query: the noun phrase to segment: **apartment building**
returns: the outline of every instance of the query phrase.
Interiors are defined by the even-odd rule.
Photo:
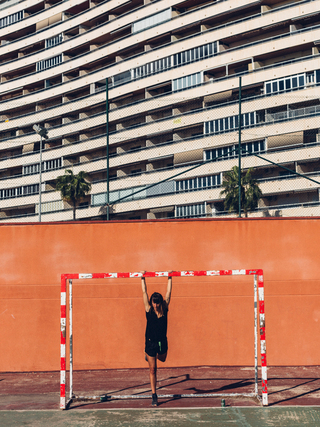
[[[291,0],[106,0],[1,0],[0,5],[0,106],[1,110],[0,149],[0,221],[39,221],[39,210],[43,221],[72,220],[72,209],[55,188],[57,178],[67,169],[87,172],[92,185],[91,191],[77,209],[77,219],[106,219],[108,210],[111,219],[139,219],[227,216],[221,195],[223,175],[238,163],[236,148],[239,142],[239,109],[241,104],[242,123],[240,137],[243,152],[242,165],[244,169],[252,168],[263,194],[252,216],[274,216],[319,215],[320,144],[320,0],[297,1]],[[47,129],[48,139],[42,139],[34,130],[35,123]]]

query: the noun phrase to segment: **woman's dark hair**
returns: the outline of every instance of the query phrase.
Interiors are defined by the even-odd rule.
[[[159,303],[161,306],[163,303],[163,298],[161,294],[157,292],[155,292],[151,295],[150,300],[150,302],[149,303],[152,308],[152,302],[157,303]]]

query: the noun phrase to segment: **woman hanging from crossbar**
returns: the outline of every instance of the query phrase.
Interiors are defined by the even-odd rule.
[[[143,300],[145,308],[147,321],[145,337],[145,359],[149,364],[152,395],[152,406],[157,406],[158,404],[156,391],[157,375],[157,359],[162,362],[165,362],[167,355],[168,348],[167,337],[167,318],[168,308],[171,296],[172,286],[172,277],[168,277],[167,289],[165,298],[164,300],[160,293],[155,292],[148,298],[146,282],[145,278],[142,275],[141,281],[143,296]],[[145,270],[140,273],[145,274]]]

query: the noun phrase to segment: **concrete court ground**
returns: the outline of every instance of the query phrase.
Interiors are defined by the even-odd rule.
[[[154,427],[167,426],[173,427],[201,425],[215,425],[221,427],[255,427],[274,426],[278,427],[320,426],[320,366],[311,367],[268,367],[268,379],[269,407],[264,407],[254,398],[224,397],[226,406],[221,408],[221,397],[209,398],[191,398],[161,399],[157,408],[151,408],[149,399],[138,399],[90,402],[86,401],[72,403],[68,411],[59,411],[59,372],[5,373],[0,373],[0,427],[15,426],[82,426],[117,426],[133,427],[150,426]],[[245,393],[252,392],[254,387],[254,369],[246,367],[186,367],[182,368],[160,368],[158,372],[158,394],[211,393]],[[124,394],[128,395],[151,394],[147,369],[80,371],[74,373],[74,391],[78,394],[85,395]]]

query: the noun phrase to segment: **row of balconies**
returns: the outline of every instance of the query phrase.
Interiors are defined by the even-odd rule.
[[[31,91],[43,89],[45,85],[41,86],[41,82],[38,83],[37,84],[36,86],[32,86],[33,84],[32,82],[31,85],[28,89],[28,87],[25,81],[24,84],[24,89],[23,89],[25,94]],[[254,67],[258,65],[257,64],[263,65],[262,62],[263,62],[263,58],[259,58],[261,59],[258,61],[254,61],[257,63],[250,64]],[[108,45],[108,56],[110,59],[112,55],[110,55],[110,49]],[[82,71],[85,73],[87,72],[84,68],[81,72],[81,70],[77,73],[81,75]],[[106,56],[102,54],[104,53],[100,51],[99,54],[100,58],[101,56],[105,57]],[[88,57],[87,62],[90,63],[95,59],[93,57],[91,61]],[[43,82],[46,81],[50,81],[50,78],[45,79],[41,81]],[[9,92],[11,90],[15,90],[15,88],[10,89],[10,85],[8,88]],[[129,64],[125,64],[127,65],[125,69],[129,68],[127,67],[131,65]],[[19,71],[14,71],[14,74],[19,73]],[[84,61],[82,57],[81,60],[82,65]],[[55,71],[61,67],[59,66],[57,67],[56,67]],[[61,51],[61,49],[59,45],[59,54]],[[117,49],[116,52],[120,51],[119,50],[117,45]],[[52,71],[51,69],[50,77],[52,76]],[[12,65],[11,63],[10,68],[12,71]],[[146,60],[145,55],[143,55],[145,61]],[[217,75],[219,74],[219,70],[217,70]],[[228,68],[227,72],[230,73],[230,71]],[[34,63],[34,59],[32,59],[32,63]],[[238,69],[240,65],[240,69],[241,68],[241,64],[239,64]],[[69,53],[65,51],[66,55]],[[232,62],[236,62],[234,60],[234,58]],[[249,65],[247,64],[243,64],[247,66]],[[5,76],[6,75],[2,73],[2,75],[4,75]],[[20,73],[22,72],[24,71],[20,71]],[[67,68],[70,69],[70,67]],[[70,73],[72,73],[71,70]],[[311,49],[310,52],[311,54]],[[30,65],[33,66],[35,65]],[[39,84],[39,83],[40,83],[40,87]]]
[[[214,204],[202,202],[202,203],[182,205],[180,206],[174,205],[161,208],[140,210],[115,214],[110,208],[110,219],[125,220],[156,219],[173,219],[194,218],[225,217],[237,217],[239,213],[229,213],[217,208],[217,204]],[[270,207],[261,207],[254,211],[249,213],[249,217],[275,217],[320,216],[320,206],[319,202],[296,202],[279,205],[276,204]],[[34,222],[38,222],[38,211],[34,209],[26,209],[11,211],[12,216],[0,216],[0,221],[11,222],[19,222],[23,221]],[[82,206],[77,208],[77,219],[81,220],[96,219],[106,219],[107,208],[102,208]],[[65,209],[53,212],[42,212],[42,221],[59,221],[72,220],[72,211],[70,207],[66,207]],[[184,209],[185,215],[180,213]]]
[[[152,172],[164,170],[174,166],[178,168],[184,165],[201,162],[205,159],[203,149],[198,149],[192,151],[177,153],[179,154],[168,154],[161,157],[148,158],[144,155],[145,160],[138,161],[137,155],[131,157],[137,161],[129,165],[120,165],[116,158],[110,158],[111,176],[122,178],[137,175],[136,168],[140,168],[139,174],[145,171]],[[47,181],[52,180],[62,172],[46,172],[60,169],[64,169],[72,166],[80,170],[84,165],[86,160],[86,168],[94,181],[98,181],[102,180],[105,173],[102,168],[105,157],[101,151],[102,156],[96,158],[96,160],[91,159],[92,166],[88,162],[89,156],[82,156],[80,160],[84,162],[72,162],[73,159],[69,158],[46,161],[43,162],[43,168]],[[28,166],[24,166],[24,173],[22,174],[21,168],[18,174],[5,175],[6,170],[1,178],[6,178],[1,187],[8,188],[18,185],[23,177],[23,183],[34,184],[34,175],[38,172],[35,170],[29,173],[28,170],[34,168],[32,167],[39,164],[35,163]],[[282,151],[274,151],[274,155],[279,161],[284,152],[289,162],[291,156],[297,159],[305,159],[306,148],[302,149],[302,146],[298,144],[297,147],[285,145],[286,150]],[[232,156],[223,154],[221,158],[216,160],[225,160],[236,156],[235,151]],[[313,152],[310,147],[306,153],[309,153],[307,159],[311,162]],[[215,169],[216,172],[220,170],[221,166],[216,164]],[[127,180],[123,185],[130,185]],[[12,169],[12,171],[19,171],[18,169]],[[258,155],[262,151],[257,151]],[[117,167],[113,166],[118,163]],[[139,155],[140,160],[142,155]]]
[[[176,217],[187,217],[229,215],[224,210],[222,200],[219,201],[220,188],[171,195],[163,193],[159,204],[159,197],[151,197],[147,199],[130,201],[111,205],[109,211],[112,219],[154,219]],[[317,215],[320,203],[318,189],[299,190],[291,185],[285,185],[286,191],[273,195],[265,195],[260,199],[258,209],[249,216],[264,216]],[[39,206],[36,201],[32,204],[2,209],[0,213],[0,220],[13,221],[24,219],[38,221]],[[71,219],[71,206],[59,199],[42,203],[43,220],[47,221]],[[90,197],[78,207],[78,219],[92,219],[105,217],[107,210],[106,205],[96,206],[90,202]],[[277,181],[270,182],[269,184],[277,185]],[[320,179],[319,174],[315,177]]]
[[[175,1],[167,2],[157,6],[149,5],[149,7],[142,8],[143,2],[137,0],[123,6],[118,4],[118,10],[122,10],[123,18],[115,20],[116,14],[109,11],[116,6],[113,2],[108,2],[109,5],[103,4],[93,10],[90,10],[80,16],[81,20],[77,17],[70,19],[67,26],[62,24],[64,11],[54,17],[58,17],[58,21],[62,22],[59,26],[58,31],[64,34],[64,38],[73,37],[89,31],[91,32],[90,37],[92,45],[100,46],[104,43],[110,43],[126,35],[131,34],[132,22],[141,22],[145,16],[155,16],[159,13],[159,9],[166,10],[174,5]],[[32,35],[29,30],[29,36],[23,45],[19,46],[19,40],[15,42],[13,41],[12,46],[16,49],[20,47],[20,51],[27,48],[35,45]],[[83,40],[88,40],[89,33],[84,37],[80,37],[78,41],[73,40],[73,45],[84,46]],[[38,30],[54,22],[41,21],[36,23]],[[52,35],[52,32],[42,31],[43,39],[42,44],[47,37]],[[171,12],[172,18],[180,14],[176,9]],[[39,51],[40,44],[37,48],[32,48],[34,52]],[[95,27],[105,25],[105,28],[101,29]],[[16,38],[19,33],[14,33],[12,36]],[[212,2],[208,2],[211,9],[212,7]],[[152,22],[153,26],[158,22]],[[134,13],[129,13],[136,9]],[[159,23],[163,22],[160,19]],[[53,19],[51,15],[50,19]]]
[[[242,4],[240,9],[244,7],[243,13],[239,12],[239,7],[227,9],[223,5],[212,4],[212,2],[206,2],[207,6],[205,12],[205,19],[203,19],[203,5],[199,5],[199,12],[202,13],[202,18],[200,21],[192,15],[196,12],[193,6],[191,14],[188,10],[187,16],[183,16],[185,21],[187,18],[187,25],[178,25],[179,31],[182,35],[177,34],[172,36],[171,41],[190,35],[195,36],[195,31],[190,30],[190,25],[194,25],[199,33],[199,22],[204,22],[201,27],[201,31],[209,30],[213,27],[223,24],[229,24],[236,19],[238,21],[242,19],[247,20],[249,15],[251,18],[252,31],[248,34],[240,33],[234,28],[233,34],[231,38],[226,38],[222,44],[225,46],[234,47],[238,46],[241,42],[241,37],[251,42],[263,39],[263,34],[267,34],[267,37],[271,37],[274,35],[284,34],[286,31],[283,22],[287,23],[290,20],[292,8],[289,12],[286,9],[285,20],[278,23],[272,20],[272,32],[265,26],[258,25],[256,31],[252,16],[261,19],[261,13],[264,14],[266,5],[261,7],[261,12],[256,4],[255,8],[249,1],[247,4]],[[95,28],[97,24],[108,23],[110,19],[114,19],[115,14],[108,15],[105,11],[105,7],[101,6],[89,13],[95,12],[96,16],[82,16],[82,22],[90,25],[80,25],[73,27],[71,19],[68,26],[65,30],[61,29],[60,34],[64,34],[64,40],[76,34],[80,34],[86,29]],[[309,6],[303,5],[308,8],[302,12],[308,18],[302,17],[297,19],[296,15],[291,15],[295,18],[294,23],[289,26],[289,31],[293,32],[305,26],[315,25],[320,18],[316,12],[310,16],[310,10],[314,11],[314,5]],[[22,57],[27,53],[38,52],[44,45],[44,40],[48,38],[45,32],[43,39],[40,43],[38,38],[36,43],[31,39],[32,37],[29,30],[28,37],[18,52],[18,57]],[[110,44],[112,41],[112,35],[119,33],[119,23],[116,31],[107,28],[99,35],[92,34],[90,43],[94,46],[101,46],[103,42]],[[122,7],[123,12],[127,13],[143,4],[136,1]],[[183,3],[172,9],[172,18],[180,15],[181,11],[186,12],[183,7]],[[77,42],[73,40],[73,47],[76,43],[78,45],[72,49],[79,49],[80,45],[82,52],[86,50],[84,42],[79,41]],[[120,50],[119,56],[125,58],[132,55]],[[128,22],[124,20],[122,28],[128,28],[128,23],[132,23],[133,17]],[[81,8],[77,7],[77,12],[84,12],[80,9],[86,8],[86,3],[82,3]],[[140,16],[143,17],[146,11],[145,8],[140,8]],[[37,22],[37,30],[41,28],[44,21]],[[63,20],[63,12],[54,16],[58,16],[59,20]],[[152,42],[147,49],[145,45],[145,50],[152,48]],[[169,8],[172,2],[169,3],[164,6]],[[67,53],[70,49],[66,48],[63,52]],[[237,42],[232,42],[235,37],[237,38]],[[138,17],[137,12],[135,12],[135,19]],[[153,10],[159,11],[159,6]],[[301,24],[300,22],[306,21],[305,25]],[[17,38],[17,31],[13,34]],[[225,15],[225,20],[220,18]],[[69,51],[72,57],[75,55]],[[214,13],[210,12],[213,7]],[[107,38],[104,42],[103,37],[103,36]],[[5,55],[3,59],[7,59]],[[276,12],[281,13],[281,10]],[[28,47],[28,42],[31,45]],[[53,36],[51,32],[50,37]],[[53,19],[51,15],[50,19]],[[277,24],[279,27],[277,30]]]
[[[104,24],[117,18],[116,26],[113,25],[114,28],[107,28],[104,34],[110,33],[111,37],[116,34],[131,26],[131,22],[142,22],[146,15],[148,18],[158,13],[161,6],[155,7],[151,5],[147,8],[140,8],[144,3],[140,0],[136,0],[129,3],[117,3],[117,6],[110,1],[108,5],[102,4],[93,10],[87,9],[93,3],[79,2],[78,6],[70,9],[70,1],[64,5],[58,5],[51,10],[51,14],[46,17],[46,13],[42,13],[40,20],[36,21],[29,19],[29,29],[28,34],[32,35],[31,29],[36,25],[36,30],[40,30],[57,21],[62,21],[64,15],[72,17],[76,12],[82,14],[80,23],[88,30],[94,28],[98,25]],[[215,20],[210,25],[216,24],[221,22],[221,15],[224,15],[225,19],[230,20],[235,16],[241,16],[240,10],[249,6],[251,14],[260,11],[257,7],[253,11],[252,2],[248,2],[237,8],[237,15],[232,11],[228,10],[224,6],[216,5],[211,1],[198,2],[196,6],[202,11],[206,6],[205,16],[210,17]],[[173,7],[172,12],[172,17],[179,16],[180,13],[190,15],[190,11],[193,13],[195,9],[195,5],[190,6],[190,2],[181,2],[178,7],[174,7],[177,2],[172,1],[163,4],[162,9]],[[78,29],[79,21],[75,15],[64,32],[74,33],[74,31]],[[32,10],[26,6],[25,13],[27,15],[34,14],[44,8],[43,4],[34,5]],[[22,36],[24,36],[24,32],[14,31],[10,34],[10,28],[6,28],[12,42]],[[214,4],[215,8],[215,12],[212,16],[210,10]],[[134,18],[132,13],[128,17],[126,16],[135,9]],[[24,48],[29,44],[24,43]],[[188,21],[188,28],[191,26]],[[206,26],[210,27],[209,22]],[[151,2],[145,1],[146,4]],[[30,45],[34,44],[33,40]],[[216,17],[219,16],[219,21]],[[46,33],[43,37],[46,38]],[[184,30],[184,37],[186,30]]]
[[[110,149],[112,173],[114,177],[120,177],[132,174],[132,170],[136,170],[136,164],[146,164],[146,170],[160,169],[169,166],[172,162],[175,164],[201,160],[204,156],[205,151],[213,147],[229,147],[233,144],[223,135],[203,136],[203,125],[201,128],[193,127],[185,129],[184,131],[170,132],[155,138],[139,139],[126,145],[119,145]],[[97,168],[96,164],[106,156],[105,139],[104,134],[101,138],[91,139],[83,143],[64,147],[60,146],[50,147],[51,141],[45,143],[43,154],[43,161],[47,162],[63,158],[63,167],[87,164],[92,172]],[[314,142],[319,139],[318,128],[309,129],[305,131],[290,132],[286,134],[280,133],[279,129],[285,130],[282,125],[278,125],[278,129],[272,137],[267,128],[259,136],[267,141],[266,148],[270,150],[286,149],[291,146],[296,147]],[[15,155],[15,151],[3,151],[0,160],[0,172],[2,178],[12,178],[22,175],[22,168],[29,164],[37,164],[38,160],[39,144],[30,143],[24,146],[24,155],[19,151],[20,156],[8,158],[8,155]],[[251,129],[243,129],[243,143],[253,140]],[[230,136],[236,141],[237,134],[233,132]],[[287,130],[293,130],[292,125],[287,123]],[[315,125],[313,116],[309,121]],[[300,127],[309,125],[305,123],[300,123]],[[190,141],[192,141],[192,150],[190,150]],[[198,134],[195,139],[194,134]]]
[[[278,152],[261,154],[259,158],[247,157],[243,157],[243,168],[255,167],[255,174],[261,181],[264,195],[285,192],[290,190],[301,191],[301,188],[310,189],[315,188],[315,184],[297,180],[293,183],[289,181],[285,175],[286,187],[277,179],[279,183],[279,188],[270,188],[270,182],[274,181],[275,177],[282,177],[283,174],[288,175],[288,171],[278,167],[271,166],[267,159],[274,163],[284,164],[290,170],[306,174],[318,174],[320,170],[320,164],[316,157],[319,149],[317,145],[313,147]],[[173,173],[171,166],[156,170],[150,170],[146,173],[145,164],[139,164],[140,170],[127,176],[125,180],[113,181],[110,182],[110,191],[116,190],[117,188],[125,190],[138,185],[147,185],[165,179],[170,179],[174,175],[180,174],[178,179],[188,179],[195,176],[194,164],[200,164],[196,172],[196,176],[205,176],[209,174],[219,174],[223,170],[229,170],[237,160],[232,158],[219,162],[202,163],[202,159],[194,160],[190,163],[190,157],[188,165],[182,163],[176,164],[176,169]],[[22,196],[18,200],[10,197],[1,201],[2,209],[6,206],[10,208],[17,205],[29,205],[36,196]],[[43,171],[43,191],[54,190],[55,186],[54,181],[54,177],[61,175],[61,171],[52,171]],[[22,184],[25,186],[35,186],[35,175],[27,175],[10,182],[9,185],[2,186],[2,190],[17,187]],[[100,166],[100,175],[96,175],[97,181],[93,181],[92,194],[97,194],[100,190],[105,188],[105,173],[102,168],[104,162]],[[52,194],[46,193],[47,197],[42,198],[44,202],[52,202]],[[75,173],[82,169],[80,164],[73,167]],[[95,175],[94,171],[87,170],[93,180]],[[170,155],[168,158],[162,160],[165,162],[170,160]],[[8,184],[7,179],[5,184]]]
[[[115,157],[112,162],[122,166],[126,171],[136,167],[129,165],[152,158],[164,157],[168,156],[168,145],[171,157],[180,155],[192,157],[197,152],[196,159],[203,158],[203,150],[213,147],[229,146],[237,139],[236,129],[226,134],[222,133],[214,135],[204,134],[203,122],[198,124],[198,118],[207,118],[209,111],[199,112],[192,111],[187,121],[185,112],[180,119],[175,118],[177,127],[173,130],[172,117],[168,123],[167,118],[155,122],[156,129],[152,131],[148,121],[144,119],[143,124],[149,128],[143,133],[140,125],[129,138],[121,136],[120,128],[124,128],[124,132],[130,132],[129,128],[122,126],[118,127],[116,132],[110,134],[111,147],[110,156],[121,155],[120,158]],[[317,105],[301,108],[284,108],[283,112],[279,111],[280,107],[258,111],[256,116],[260,118],[256,125],[260,128],[255,131],[260,140],[268,136],[267,145],[268,150],[315,141],[320,123],[316,124],[319,120],[319,101]],[[49,139],[44,146],[44,161],[48,161],[54,158],[64,158],[64,166],[90,162],[95,163],[97,159],[104,157],[105,143],[105,125],[98,125],[96,120],[96,127],[80,132],[78,123],[74,125],[79,131],[74,131],[73,136],[65,135],[64,139]],[[22,146],[14,148],[8,141],[8,148],[0,151],[0,172],[3,178],[21,174],[22,164],[32,164],[38,161],[39,142],[30,142],[30,135],[27,143]],[[253,140],[252,133],[253,125],[242,130],[243,142]],[[131,152],[135,150],[142,150],[148,148],[147,152],[137,155]],[[122,170],[117,172],[115,176],[122,176],[127,174]],[[294,122],[277,123],[290,118],[294,119]],[[222,117],[227,116],[221,107],[219,111]],[[160,168],[150,163],[149,169]],[[313,128],[312,138],[307,137],[310,133]],[[33,133],[32,140],[39,139]],[[192,139],[193,151],[189,148]],[[144,116],[138,116],[140,123]],[[309,129],[304,134],[303,129]],[[260,100],[257,105],[262,105]],[[200,158],[198,151],[201,150]],[[266,100],[270,101],[269,96]],[[4,138],[8,137],[5,133]],[[295,120],[299,118],[304,120]]]
[[[185,132],[184,128],[198,125],[209,118],[216,119],[237,114],[237,100],[230,104],[220,104],[227,99],[237,98],[237,88],[233,91],[225,91],[221,93],[204,96],[202,103],[199,98],[201,88],[187,90],[189,97],[197,93],[198,99],[187,102],[174,98],[174,94],[170,95],[163,100],[147,100],[142,103],[137,100],[139,107],[135,103],[116,110],[110,109],[109,120],[109,132],[117,131],[117,141],[111,141],[119,146],[119,139],[121,135],[121,145],[138,138],[133,137],[131,129],[134,125],[144,126],[148,135],[157,134],[172,128],[172,119],[176,132]],[[84,140],[93,136],[105,133],[105,116],[104,112],[105,106],[98,97],[101,95],[97,94],[82,101],[75,101],[61,106],[57,100],[51,102],[51,110],[43,110],[41,103],[37,107],[38,111],[34,114],[32,106],[24,107],[24,116],[16,120],[8,114],[3,114],[3,119],[8,121],[3,125],[8,129],[0,134],[1,139],[10,138],[10,142],[2,144],[3,150],[12,152],[15,146],[19,145],[21,150],[23,145],[30,144],[30,138],[35,139],[32,128],[33,123],[46,121],[46,125],[50,131],[51,145],[67,144],[78,141],[74,134],[84,132],[79,139]],[[317,98],[317,87],[310,87],[298,92],[288,92],[277,95],[277,104],[280,108],[291,100],[290,109],[295,108],[293,104],[299,100]],[[261,107],[262,99],[264,107],[271,112],[272,120],[277,119],[271,109],[274,104],[275,97],[262,98],[259,96],[247,103],[243,102],[243,111],[253,110]],[[255,85],[253,91],[244,87],[243,92],[244,96],[259,92],[264,86],[260,82],[260,87]],[[61,117],[56,115],[68,111],[68,115]],[[59,133],[64,135],[64,140],[59,142]],[[211,105],[210,109],[201,109],[201,106]],[[111,103],[111,107],[116,106],[118,101]],[[14,134],[21,137],[14,141]],[[138,135],[140,140],[143,136],[144,132]],[[121,119],[121,116],[129,118],[125,120]],[[301,64],[305,69],[307,64]],[[171,105],[175,108],[170,108],[166,105]],[[283,112],[288,109],[285,105]],[[296,108],[295,115],[299,112]],[[197,133],[202,133],[198,128]],[[93,104],[99,100],[99,104]],[[315,65],[312,61],[311,65]],[[15,150],[19,150],[18,146]]]
[[[82,119],[93,115],[104,110],[104,104],[101,103],[100,93],[86,99],[82,104],[78,101],[64,106],[59,103],[59,98],[54,99],[47,105],[57,105],[56,111],[59,113],[59,107],[61,112],[67,108],[70,112],[68,116],[54,118],[54,114],[51,106],[51,111],[42,110],[44,107],[44,103],[36,105],[28,105],[28,107],[18,107],[14,113],[7,112],[2,118],[6,120],[11,119],[11,120],[5,124],[8,129],[13,126],[18,125],[19,127],[19,134],[22,135],[27,134],[32,131],[32,124],[36,121],[47,120],[47,124],[51,127],[57,127],[80,118]],[[165,116],[170,115],[170,109],[166,108],[161,110],[158,109],[152,114],[148,114],[145,119],[140,117],[129,119],[127,123],[123,121],[117,124],[117,131],[131,125],[130,120],[151,122]],[[111,102],[111,113],[110,128],[112,132],[112,115],[118,115],[122,113],[126,116],[130,116],[130,112],[132,113],[137,111],[135,106],[131,107],[126,111],[121,111],[112,113],[112,107],[123,102],[123,98],[118,101]],[[17,120],[16,123],[12,120],[14,115],[22,112],[21,108],[23,108],[23,118],[22,123],[26,126],[29,118],[25,115],[29,113],[30,118],[29,120],[30,124],[26,127],[22,127]],[[212,96],[208,95],[204,97],[204,104],[211,101],[218,103],[220,97],[214,94]],[[221,100],[224,98],[232,97],[233,91],[227,91],[222,93]],[[144,106],[138,108],[142,112],[145,110],[150,111],[150,106],[145,101]],[[156,92],[156,88],[145,91],[144,99],[154,92]],[[138,103],[143,98],[143,94],[140,90],[137,94],[136,98]],[[100,101],[100,102],[95,108],[93,103],[95,99]],[[186,108],[182,105],[181,107],[177,106],[175,112],[179,111],[179,108],[183,109]],[[88,127],[88,123],[85,119],[82,124]],[[174,94],[173,93],[169,102],[174,100]],[[8,130],[2,134],[8,136]],[[67,134],[68,132],[66,128],[64,128],[64,133]],[[35,109],[38,110],[35,115],[33,114]],[[254,89],[259,91],[259,86]],[[289,95],[285,94],[284,93],[283,98]],[[190,94],[195,91],[191,89]],[[186,105],[192,105],[189,103],[184,103]],[[12,148],[12,141],[9,142]],[[208,87],[203,88],[206,89],[208,93]],[[73,109],[76,113],[71,113]],[[50,121],[48,117],[53,117]],[[199,88],[197,88],[197,92],[199,93]],[[159,107],[159,101],[156,106]],[[102,113],[100,120],[102,119],[103,115]],[[170,97],[170,93],[168,93],[168,97]],[[134,99],[134,94],[131,100]],[[87,105],[91,108],[85,107]],[[83,112],[78,113],[79,110]]]
[[[147,127],[148,123],[157,122],[157,126],[160,118],[164,119],[162,125],[171,116],[170,112],[171,110],[167,108],[160,111],[154,111],[154,113],[151,112],[142,119],[141,117],[134,118],[130,118],[128,122],[123,121],[117,123],[117,121],[111,122],[109,123],[112,131],[112,126],[116,125],[115,129],[118,130],[117,134],[121,134],[122,139],[120,143],[115,140],[111,142],[115,147],[119,155],[124,151],[129,151],[137,147],[141,142],[138,140],[139,138],[131,136],[125,136],[124,132],[131,129],[136,125],[140,125],[144,123]],[[72,125],[79,125],[78,119],[83,119],[87,114],[90,118],[91,114],[88,114],[84,111],[80,113],[70,114],[62,118],[53,118],[49,124],[56,130],[63,124],[66,125],[70,123],[69,127],[64,126],[64,131],[67,130],[67,134],[66,134],[64,139],[65,143],[72,142],[75,137],[68,134],[68,130],[72,132]],[[193,129],[188,128],[181,118],[177,118],[174,124],[177,128],[175,132],[172,133],[172,139],[174,140],[173,135],[178,141],[180,138],[182,144],[184,139],[191,135],[193,131],[198,134],[201,133],[201,129],[197,129],[198,124],[194,124],[195,128]],[[91,159],[92,161],[93,150],[89,150],[89,152],[84,153],[84,155],[80,157],[75,152],[75,155],[69,156],[70,165],[79,162],[79,160],[86,162]],[[90,121],[83,120],[85,126],[89,124],[89,129],[83,133],[82,138],[92,138],[96,132],[99,135],[100,130],[95,127],[92,120],[92,127],[90,131]],[[117,176],[119,170],[119,176],[126,176],[132,174],[132,171],[136,171],[136,174],[143,171],[137,172],[138,170],[136,166],[125,166],[125,164],[122,168],[117,170]],[[153,132],[154,136],[148,134],[148,139],[145,139],[142,141],[142,145],[151,145],[155,143],[162,142],[160,139],[162,135],[157,136],[157,132]],[[160,160],[154,160],[148,163],[149,170],[161,168],[166,167],[165,163],[165,159]],[[145,92],[145,97],[150,96],[157,96],[163,89],[160,85],[152,87]],[[250,62],[250,64],[255,64],[251,67],[253,68],[260,65],[265,65],[258,61],[253,62],[255,63]],[[24,133],[27,137],[29,129],[25,128],[24,130],[22,129],[18,132]],[[227,63],[225,67],[225,74],[228,74],[230,68]],[[166,135],[166,142],[170,142],[170,135]],[[184,112],[184,106],[180,106],[181,110],[180,112]],[[141,89],[137,96],[141,98]],[[270,114],[277,114],[280,112],[272,112],[271,110]],[[81,143],[75,149],[79,147],[85,145]],[[130,153],[124,155],[130,158]],[[171,155],[171,159],[175,159],[173,155]],[[71,80],[74,78],[70,73]],[[60,80],[56,80],[58,81],[54,84],[58,84]],[[68,94],[69,100],[72,96],[70,93],[70,97]],[[125,57],[124,55],[121,59],[122,61]],[[217,76],[220,72],[218,68]],[[30,113],[32,113],[32,109],[29,109]],[[127,141],[124,146],[123,141]],[[68,156],[64,159],[68,161]],[[100,155],[96,153],[98,158]],[[197,116],[196,120],[200,118]],[[124,130],[121,132],[120,132],[122,128]],[[77,77],[76,73],[74,77]],[[211,76],[215,76],[212,73]],[[103,108],[102,106],[97,108]],[[142,139],[145,137],[142,135]],[[61,139],[61,145],[63,142]],[[155,163],[156,167],[153,167]],[[181,150],[182,145],[180,145]],[[244,64],[240,65],[240,67]],[[206,75],[210,75],[209,73]],[[89,84],[92,85],[92,83]],[[73,121],[76,120],[76,122]],[[187,142],[190,143],[190,141]],[[60,142],[57,143],[60,144]]]
[[[277,61],[277,56],[265,61],[261,53],[260,57],[255,60],[249,59],[232,62],[232,65],[227,64],[220,67],[215,65],[215,68],[211,69],[206,64],[206,68],[202,82],[210,81],[241,72],[246,72],[269,65]],[[42,80],[37,79],[36,83],[32,77],[29,86],[25,81],[22,89],[13,89],[13,93],[7,92],[3,95],[4,99],[8,99],[10,95],[18,96],[40,91],[44,89],[56,86],[69,81],[75,78],[87,75],[88,69],[86,65],[86,69],[69,71],[62,75],[53,75],[51,70],[50,78]],[[305,46],[296,45],[293,52],[291,48],[290,54],[286,55],[282,55],[282,60],[290,60],[293,58],[310,56],[312,54],[319,54],[318,47],[309,48],[306,43]],[[162,83],[148,89],[146,87],[146,97],[153,97],[162,93],[173,92],[170,80],[166,86]],[[187,67],[192,71],[202,72],[203,64],[199,63],[195,64],[191,64]],[[27,69],[31,76],[34,76],[35,68],[34,64]],[[88,93],[96,93],[95,87],[91,84]],[[4,84],[8,81],[8,76],[2,75],[1,80]],[[18,70],[13,70],[12,76],[17,77]],[[66,93],[65,101],[74,95]],[[105,61],[101,60],[100,67],[105,68]],[[63,65],[57,65],[54,69],[60,68]],[[95,65],[92,70],[90,66],[90,72],[94,71]],[[170,74],[170,69],[168,73],[163,73],[163,75]],[[198,70],[195,70],[195,65],[197,65]],[[187,68],[185,74],[189,74]],[[83,97],[83,90],[81,94]],[[190,74],[196,74],[194,72]]]
[[[146,95],[144,96],[150,96],[153,92],[157,92],[156,88],[152,90],[152,89],[146,91]],[[39,111],[43,111],[44,103],[39,103],[36,107]],[[48,105],[56,103],[58,98],[57,97],[55,101],[53,98],[52,102],[49,102]],[[10,113],[6,113],[8,114],[3,118],[12,118],[10,115]],[[16,112],[12,115],[19,114],[20,110],[16,110]],[[138,98],[140,97],[141,99],[141,90],[138,94]],[[31,113],[30,109],[32,110],[34,107],[30,107],[29,105],[29,110]],[[27,133],[26,131],[22,132],[24,131],[20,130],[21,133]],[[83,95],[83,92],[79,91],[79,94]],[[24,113],[28,112],[28,109],[23,111]],[[68,97],[68,98],[72,98],[71,93]],[[41,114],[44,116],[48,116],[48,114]],[[7,127],[11,126],[12,122],[7,124],[10,125]],[[78,107],[78,105],[74,103],[75,107]],[[33,117],[32,122],[34,122],[35,118],[34,119]],[[50,116],[52,112],[53,111],[50,111]],[[116,104],[116,103],[117,102],[113,103]],[[25,106],[22,107],[25,108]],[[73,107],[71,106],[70,106],[71,108]],[[61,107],[64,108],[66,107]]]

